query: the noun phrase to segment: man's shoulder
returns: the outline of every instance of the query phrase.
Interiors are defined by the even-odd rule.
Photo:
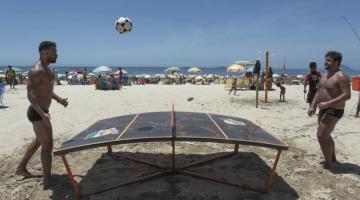
[[[342,80],[350,80],[349,76],[344,72],[342,70],[338,70],[340,71],[336,72],[337,77]]]
[[[29,76],[37,76],[41,74],[43,74],[43,69],[37,66],[38,65],[33,65],[29,70]]]

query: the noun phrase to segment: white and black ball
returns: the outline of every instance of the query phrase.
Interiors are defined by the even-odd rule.
[[[132,29],[132,22],[129,18],[125,17],[120,17],[120,18],[116,20],[116,27],[115,27],[118,33],[119,32],[121,34],[125,34],[131,31]]]

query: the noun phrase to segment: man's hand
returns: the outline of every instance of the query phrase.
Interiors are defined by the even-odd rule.
[[[311,106],[308,111],[308,116],[310,117],[315,114],[316,110],[316,108]]]
[[[325,109],[331,106],[330,105],[328,102],[320,102],[319,105],[318,104],[320,110]]]
[[[61,98],[59,101],[59,103],[65,107],[67,107],[68,103],[67,99],[69,98]]]
[[[44,123],[44,124],[50,128],[51,128],[50,117],[51,116],[47,113],[45,113],[41,115],[42,119]]]

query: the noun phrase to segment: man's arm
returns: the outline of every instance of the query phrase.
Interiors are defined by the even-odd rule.
[[[29,74],[29,78],[27,84],[27,97],[30,102],[32,107],[42,116],[43,116],[46,114],[40,106],[37,99],[35,94],[36,82],[37,82],[36,79],[39,75],[39,72],[35,70],[30,70]]]
[[[58,102],[60,102],[62,98],[58,96],[54,91],[52,97],[54,99]]]
[[[305,78],[304,85],[304,93],[306,93],[306,89],[308,80],[306,79]]]
[[[65,107],[67,107],[68,103],[67,98],[63,98],[59,97],[56,93],[53,92],[52,98],[54,99],[59,103]]]
[[[338,79],[339,83],[340,89],[342,93],[337,97],[326,102],[330,107],[333,105],[337,105],[340,103],[342,103],[351,98],[350,80],[345,74],[341,73],[340,72],[338,76],[339,80]]]

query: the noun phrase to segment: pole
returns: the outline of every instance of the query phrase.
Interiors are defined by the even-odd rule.
[[[256,108],[258,108],[259,100],[259,74],[260,72],[257,73],[256,84]]]
[[[269,65],[269,52],[267,49],[266,54],[266,63],[265,78],[265,102],[268,102],[268,89],[269,85],[268,81],[269,79],[268,74],[269,76],[269,69],[268,71]]]

